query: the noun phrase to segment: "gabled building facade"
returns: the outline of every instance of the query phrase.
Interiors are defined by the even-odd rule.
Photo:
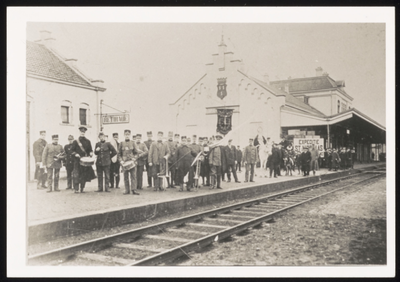
[[[218,53],[212,55],[212,62],[207,64],[204,75],[178,99],[170,105],[171,124],[175,125],[175,131],[182,135],[213,136],[217,131],[232,138],[234,144],[244,146],[248,143],[249,138],[261,134],[266,137],[270,137],[272,141],[279,142],[283,137],[292,141],[295,136],[291,132],[298,131],[305,135],[312,135],[324,139],[324,148],[331,147],[357,147],[358,160],[368,160],[371,152],[371,144],[385,144],[386,128],[352,107],[353,98],[344,90],[345,81],[336,81],[327,74],[319,66],[315,77],[270,81],[267,74],[261,80],[246,74],[243,62],[228,50],[222,38],[221,42],[218,47]]]
[[[40,40],[35,42],[26,41],[26,105],[27,127],[26,139],[27,143],[27,179],[33,179],[33,174],[35,167],[34,159],[32,155],[32,145],[40,136],[39,131],[44,130],[47,132],[46,141],[51,143],[51,135],[55,134],[59,134],[59,142],[62,146],[68,143],[68,135],[73,135],[76,139],[79,133],[78,129],[80,125],[84,125],[88,127],[87,136],[92,142],[97,139],[97,135],[100,128],[99,119],[99,107],[101,95],[106,89],[102,87],[103,81],[91,79],[81,72],[75,64],[77,60],[66,58],[59,54],[54,47],[54,43],[55,39],[51,37],[51,33],[47,31],[42,31]]]

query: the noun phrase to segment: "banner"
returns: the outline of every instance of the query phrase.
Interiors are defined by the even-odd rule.
[[[322,138],[312,138],[312,136],[307,136],[309,137],[301,138],[294,138],[293,141],[293,146],[295,151],[300,151],[300,153],[303,149],[303,147],[311,147],[311,145],[315,144],[319,151],[320,149],[320,151],[324,150],[324,139]]]
[[[217,132],[221,133],[221,134],[225,135],[230,131],[232,130],[232,119],[233,109],[217,109],[218,118],[217,123]]]

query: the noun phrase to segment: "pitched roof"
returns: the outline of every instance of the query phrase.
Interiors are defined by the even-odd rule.
[[[325,115],[324,114],[313,107],[305,103],[299,99],[290,94],[283,91],[278,88],[275,87],[275,85],[268,85],[267,83],[253,77],[248,77],[252,80],[259,84],[268,89],[272,92],[281,95],[285,95],[285,102],[288,106],[292,106],[296,107],[313,115],[320,117],[325,117]]]
[[[304,91],[317,90],[337,88],[338,86],[334,80],[328,76],[318,76],[316,77],[298,78],[294,79],[274,81],[271,81],[271,85],[273,85],[280,89],[284,89],[286,84],[289,84],[289,91],[292,92]]]
[[[27,73],[38,75],[71,83],[82,85],[91,86],[91,84],[59,58],[51,51],[43,45],[38,43],[27,41],[26,66]]]

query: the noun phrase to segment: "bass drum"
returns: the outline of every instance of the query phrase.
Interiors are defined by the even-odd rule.
[[[89,167],[90,166],[94,165],[95,161],[95,158],[89,157],[82,157],[80,160],[80,164],[83,166]]]
[[[127,171],[135,167],[136,166],[136,162],[132,160],[124,162],[121,166],[124,171]]]

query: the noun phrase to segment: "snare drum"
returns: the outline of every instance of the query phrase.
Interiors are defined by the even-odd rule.
[[[127,161],[122,164],[122,169],[125,171],[127,171],[135,167],[136,166],[136,162],[132,160],[128,161]]]
[[[86,166],[86,167],[94,165],[95,161],[95,158],[89,157],[83,157],[80,159],[80,163],[82,166]]]

